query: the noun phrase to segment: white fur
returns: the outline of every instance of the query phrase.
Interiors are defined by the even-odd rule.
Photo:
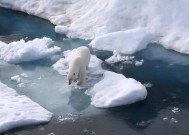
[[[69,63],[69,66],[67,78],[69,82],[70,85],[73,81],[74,82],[78,85],[80,85],[84,83],[86,72],[86,70],[89,64],[90,58],[91,57],[90,52],[88,48],[84,46],[78,48],[73,52],[72,57]]]

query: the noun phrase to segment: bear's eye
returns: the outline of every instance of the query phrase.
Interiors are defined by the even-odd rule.
[[[75,73],[72,74],[75,75]]]

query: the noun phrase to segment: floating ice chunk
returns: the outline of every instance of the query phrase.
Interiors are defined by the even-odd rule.
[[[178,122],[175,118],[171,118],[170,123],[178,123]]]
[[[90,44],[92,47],[101,50],[105,50],[112,51],[117,50],[121,53],[128,54],[132,54],[145,48],[149,42],[150,42],[152,38],[151,34],[146,30],[148,29],[142,28],[136,28],[138,29],[133,29],[124,31],[120,31],[106,34],[101,36],[96,37]]]
[[[84,130],[83,128],[83,133],[87,135],[95,135],[96,134],[95,131],[90,131],[89,129],[85,128]]]
[[[144,61],[143,59],[139,61],[135,61],[135,66],[142,66]]]
[[[169,119],[166,117],[164,117],[163,120],[166,121]]]
[[[22,82],[21,81],[20,75],[14,75],[16,76],[12,76],[11,79],[11,80],[17,82],[18,83]]]
[[[37,38],[31,41],[25,42],[23,39],[19,41],[13,42],[12,42],[8,44],[5,43],[0,41],[0,59],[1,59],[9,63],[19,63],[24,62],[31,61],[43,58],[54,54],[62,50],[60,48],[53,45],[53,41],[49,38],[43,37],[45,38],[39,39]]]
[[[70,121],[75,122],[77,118],[78,120],[79,116],[78,115],[70,114],[66,114],[58,117],[58,122]]]
[[[176,113],[180,112],[180,109],[175,107],[174,106],[172,110],[170,110],[174,113]]]
[[[90,103],[96,107],[105,108],[123,105],[125,105],[137,102],[138,101],[143,100],[146,98],[147,94],[146,88],[139,82],[131,78],[125,78],[123,75],[108,71],[105,71],[104,74],[103,78],[101,81],[94,85],[95,86],[91,89],[86,91],[86,94],[92,96],[91,98],[92,102]]]
[[[18,95],[15,90],[12,89],[8,87],[0,82],[0,100],[1,98],[0,107],[0,133],[5,131],[6,130],[18,127],[30,125],[34,124],[38,124],[50,121],[51,117],[52,117],[52,113],[49,112],[36,103],[32,101],[27,97],[22,95]]]
[[[147,83],[142,84],[147,88],[149,88],[153,86],[153,84],[149,82]]]
[[[114,50],[113,53],[113,55],[109,58],[105,60],[107,63],[111,64],[124,61],[129,61],[130,59],[130,57],[128,56],[121,56],[117,50]]]
[[[50,134],[46,134],[49,135],[57,135],[54,133],[48,133]]]
[[[147,120],[149,121],[142,121],[135,124],[140,127],[145,127],[151,123],[151,120]]]
[[[113,53],[113,55],[109,58],[105,60],[107,63],[112,64],[120,62],[123,62],[125,64],[134,64],[136,66],[142,66],[142,65],[144,61],[143,59],[138,61],[134,59],[136,57],[134,56],[124,56],[120,55],[118,51],[116,50],[114,50]]]
[[[58,73],[62,75],[66,75],[68,73],[66,73],[68,69],[69,62],[72,56],[72,52],[75,50],[68,50],[63,52],[64,58],[62,58],[56,62],[53,66],[53,67]],[[95,56],[96,55],[91,55],[91,57],[87,72],[91,74],[102,74],[104,71],[101,66],[102,61]]]

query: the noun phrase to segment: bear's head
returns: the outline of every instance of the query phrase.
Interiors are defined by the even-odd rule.
[[[73,68],[67,72],[67,77],[69,86],[72,82],[75,82],[75,84],[78,80],[78,69],[77,68]]]

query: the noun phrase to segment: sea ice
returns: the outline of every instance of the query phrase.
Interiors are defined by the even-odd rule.
[[[147,95],[147,91],[145,87],[139,82],[131,78],[125,78],[123,75],[108,71],[105,71],[102,80],[96,84],[95,84],[93,88],[86,91],[86,94],[92,96],[91,98],[92,102],[90,103],[96,107],[105,108],[117,106],[130,104],[145,99]]]
[[[141,60],[135,60],[135,56],[124,56],[120,55],[118,51],[116,49],[115,51],[114,49],[113,54],[112,56],[105,60],[108,64],[112,64],[120,62],[123,62],[125,64],[134,64],[136,66],[142,66],[144,61],[143,59]]]
[[[172,0],[139,0],[141,1],[135,0],[132,1],[128,0],[72,0],[45,0],[0,0],[0,6],[12,9],[18,10],[44,18],[50,20],[53,24],[68,27],[68,29],[58,30],[58,27],[56,31],[66,33],[70,37],[88,39],[102,40],[103,38],[107,39],[110,35],[113,41],[114,42],[110,45],[114,44],[112,47],[107,45],[99,44],[96,46],[100,49],[114,50],[116,49],[120,51],[121,50],[125,53],[131,53],[135,50],[133,46],[125,41],[130,41],[129,38],[134,39],[140,37],[137,32],[132,35],[131,33],[127,34],[133,36],[125,36],[128,38],[121,38],[119,32],[124,31],[126,32],[135,30],[139,28],[146,28],[153,36],[153,41],[163,44],[164,47],[183,53],[189,54],[189,23],[187,23],[189,18],[189,12],[188,8],[189,2],[188,0],[170,1]],[[105,43],[112,43],[110,41]]]
[[[18,95],[15,90],[6,86],[6,85],[0,82],[0,97],[1,101],[0,106],[0,133],[6,131],[6,130],[18,127],[30,125],[34,124],[38,124],[50,121],[51,117],[52,117],[52,113],[48,111],[36,103],[32,101],[27,97],[23,95]]]
[[[32,61],[46,57],[54,54],[61,51],[62,50],[58,47],[53,45],[53,41],[49,38],[43,37],[45,38],[39,39],[37,38],[31,41],[25,42],[23,39],[19,41],[12,42],[8,44],[5,43],[0,41],[0,59],[5,61],[9,63],[18,63]]]

